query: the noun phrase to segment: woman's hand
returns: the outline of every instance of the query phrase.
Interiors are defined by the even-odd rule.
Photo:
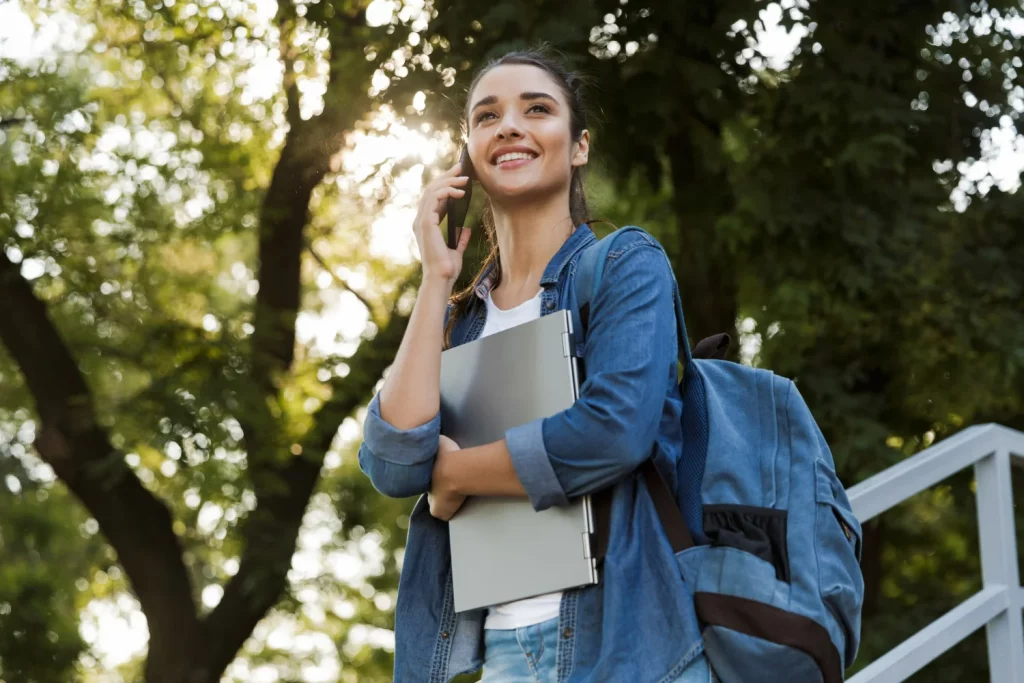
[[[461,165],[456,163],[453,167],[427,185],[420,200],[413,226],[415,236],[420,250],[424,279],[434,278],[453,286],[461,271],[464,252],[469,242],[470,229],[463,229],[455,249],[449,249],[445,238],[439,228],[442,210],[445,208],[448,198],[461,198],[466,192],[461,187],[470,181],[467,176],[457,175],[461,170]]]
[[[450,520],[462,505],[467,497],[455,491],[450,473],[450,454],[461,449],[458,444],[448,437],[440,434],[438,452],[434,466],[430,490],[427,495],[431,516],[446,521]]]

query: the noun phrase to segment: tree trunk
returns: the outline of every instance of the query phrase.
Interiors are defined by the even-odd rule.
[[[865,585],[864,600],[862,614],[864,619],[868,619],[878,613],[881,590],[881,584],[884,577],[882,562],[882,555],[884,536],[884,525],[881,519],[877,518],[863,525],[863,534],[861,567]]]
[[[717,247],[715,224],[719,217],[728,211],[731,200],[727,178],[712,176],[697,157],[697,153],[686,136],[681,134],[672,137],[667,150],[671,166],[675,212],[678,222],[677,243],[670,254],[679,285],[691,345],[710,335],[725,332],[734,339],[728,356],[732,361],[739,358],[736,330],[737,304],[736,275],[728,261]]]

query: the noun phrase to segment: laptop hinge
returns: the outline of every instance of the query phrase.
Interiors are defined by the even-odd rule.
[[[563,357],[568,358],[572,356],[571,349],[571,341],[568,332],[562,331],[562,337]]]
[[[581,534],[583,546],[583,553],[584,559],[592,559],[591,555],[590,546],[590,534],[587,532],[582,532]]]

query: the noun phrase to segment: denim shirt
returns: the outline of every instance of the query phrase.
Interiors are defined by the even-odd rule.
[[[585,223],[573,232],[547,265],[542,278],[542,316],[564,308],[572,311],[576,353],[583,361],[585,376],[577,401],[566,411],[507,430],[505,438],[516,472],[536,510],[567,503],[570,498],[612,487],[609,541],[598,584],[564,591],[559,612],[558,682],[627,681],[638,683],[674,680],[704,648],[691,597],[637,467],[650,456],[673,487],[682,443],[680,420],[682,405],[677,376],[677,344],[671,268],[663,252],[646,234],[634,233],[620,240],[608,255],[601,286],[590,306],[588,340],[583,338],[572,284],[581,251],[597,239]],[[396,606],[395,681],[441,683],[482,666],[484,609],[454,613],[448,523],[430,516],[425,496],[420,496],[411,517]],[[401,431],[381,418],[378,393],[369,404],[358,463],[380,493],[397,498],[428,491],[441,428],[440,413],[423,425]],[[476,297],[453,331],[452,346],[478,339],[486,321],[486,297],[493,283],[487,272],[475,284]]]

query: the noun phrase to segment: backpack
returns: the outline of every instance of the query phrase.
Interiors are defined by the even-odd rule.
[[[833,458],[821,432],[793,382],[767,371],[719,359],[729,336],[715,335],[690,350],[677,283],[673,280],[680,354],[683,448],[676,472],[678,485],[673,493],[650,458],[640,468],[683,575],[692,592],[709,662],[722,683],[820,682],[840,683],[855,658],[859,643],[864,586],[860,565],[862,531],[835,471]],[[619,235],[642,229],[627,225],[587,248],[580,258],[575,279],[579,315],[585,334],[589,307],[599,287],[608,252]],[[597,539],[602,553],[607,540]]]

